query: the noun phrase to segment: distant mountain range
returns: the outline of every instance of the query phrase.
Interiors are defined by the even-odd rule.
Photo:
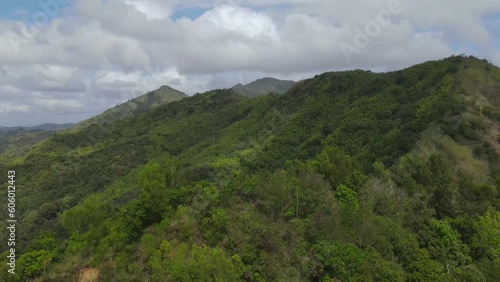
[[[35,126],[14,126],[10,127],[4,126],[0,126],[0,161],[2,158],[9,159],[13,159],[26,153],[33,147],[40,142],[53,136],[56,132],[66,129],[77,131],[87,127],[93,124],[100,124],[109,123],[137,115],[148,111],[165,104],[182,99],[188,96],[183,93],[168,86],[163,86],[158,89],[119,105],[89,119],[80,122],[76,124],[71,123],[63,124],[53,124],[49,123]]]
[[[48,123],[35,126],[22,126],[12,127],[0,126],[0,159],[4,157],[12,159],[26,153],[36,144],[44,140],[53,136],[58,131],[70,128],[74,125],[73,123],[59,124]]]
[[[43,124],[35,126],[14,126],[12,127],[0,126],[0,131],[19,131],[17,130],[24,131],[56,131],[66,129],[71,127],[75,124],[71,123],[59,124],[45,123],[47,124]]]
[[[259,79],[255,81],[245,85],[239,84],[236,85],[231,88],[235,93],[248,97],[256,97],[269,94],[270,93],[274,93],[283,94],[289,90],[295,83],[294,81],[284,80],[274,79],[276,78],[264,77],[266,78]]]
[[[100,124],[109,123],[138,115],[163,105],[189,97],[184,93],[169,86],[164,85],[158,89],[143,95],[107,110],[103,113],[81,122],[75,125],[75,128],[80,128],[88,126],[92,124]],[[231,88],[236,93],[248,97],[256,97],[273,93],[283,94],[291,88],[296,83],[293,81],[281,80],[273,78],[267,77],[255,81],[245,85],[238,84]]]
[[[87,126],[94,123],[99,124],[108,123],[126,118],[132,117],[150,110],[162,105],[188,97],[186,94],[169,86],[164,85],[158,89],[150,92],[109,109],[98,115],[80,122],[76,124],[72,123],[58,124],[48,123],[35,126],[4,126],[0,125],[0,131],[57,131],[67,129],[75,126],[79,128]],[[265,77],[254,81],[246,85],[238,84],[230,88],[236,93],[248,97],[256,97],[273,93],[283,94],[289,90],[295,83],[294,81],[274,79],[276,78]]]
[[[13,126],[9,127],[0,125],[0,156],[12,158],[20,156],[28,151],[39,142],[51,137],[58,131],[69,129],[76,132],[93,124],[97,124],[101,125],[133,117],[152,110],[160,106],[189,97],[182,92],[165,85],[158,89],[150,92],[109,109],[102,113],[93,117],[75,124],[71,123],[61,124],[54,124],[50,123],[34,126]],[[248,97],[256,97],[274,93],[283,94],[289,90],[295,83],[294,81],[289,81],[266,77],[255,81],[245,85],[239,84],[235,85],[231,90],[236,93]]]

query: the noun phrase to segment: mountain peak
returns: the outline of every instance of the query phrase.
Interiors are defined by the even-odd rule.
[[[291,88],[295,83],[294,81],[282,80],[270,77],[265,77],[256,80],[252,82],[245,85],[239,83],[231,88],[235,93],[248,97],[256,97],[268,94],[273,93],[283,94]]]
[[[158,89],[163,90],[168,90],[179,91],[167,85],[163,85]]]
[[[171,102],[180,100],[187,97],[184,93],[167,85],[163,85],[158,89],[147,93],[107,110],[101,114],[81,122],[77,125],[82,126],[86,126],[95,123],[99,124],[112,122],[141,114],[152,109]]]
[[[269,77],[265,77],[258,79],[251,83],[266,81],[286,81],[284,80],[280,80],[275,78]]]

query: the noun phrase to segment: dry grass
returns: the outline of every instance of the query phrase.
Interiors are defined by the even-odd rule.
[[[436,125],[424,131],[421,138],[417,143],[414,153],[418,156],[427,159],[432,154],[436,152],[444,152],[449,159],[454,163],[455,169],[473,177],[476,179],[482,181],[488,177],[489,171],[488,163],[484,161],[475,158],[472,149],[467,146],[459,144],[448,136],[442,134],[440,130]]]
[[[477,102],[479,106],[489,105],[495,107],[500,107],[500,94],[497,89],[500,89],[500,69],[491,65],[488,71],[486,68],[486,63],[479,60],[466,59],[465,63],[468,67],[466,69],[462,68],[460,72],[456,74],[456,81],[461,82],[459,87],[461,94],[462,94]]]
[[[99,275],[100,273],[98,269],[90,268],[84,268],[86,269],[81,269],[80,272],[78,280],[78,282],[97,282],[99,277]]]

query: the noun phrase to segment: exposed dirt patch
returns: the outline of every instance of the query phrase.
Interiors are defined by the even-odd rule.
[[[99,277],[99,271],[98,269],[90,268],[84,268],[86,269],[82,269],[79,271],[79,275],[78,282],[97,282]]]

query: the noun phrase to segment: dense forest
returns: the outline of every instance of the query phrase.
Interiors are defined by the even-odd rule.
[[[7,263],[0,264],[0,281],[83,281],[84,275],[98,277],[99,281],[491,281],[500,281],[500,69],[486,61],[462,55],[424,63],[399,71],[380,73],[359,70],[326,73],[298,82],[287,93],[248,98],[224,89],[210,91],[157,107],[138,115],[106,123],[96,123],[70,131],[61,131],[33,146],[28,152],[16,157],[0,155],[0,171],[16,170],[18,215],[16,276],[9,275]],[[0,251],[5,262],[8,252],[6,244],[1,244]],[[6,243],[7,230],[3,229],[1,235]]]

